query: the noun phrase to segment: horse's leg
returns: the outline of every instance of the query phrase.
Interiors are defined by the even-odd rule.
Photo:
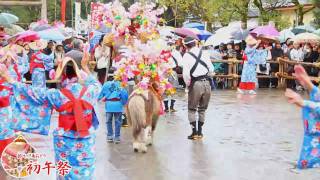
[[[153,142],[152,137],[153,139],[152,134],[152,129],[151,125],[148,125],[146,128],[145,135],[146,133],[146,142],[147,146],[152,145]]]
[[[140,144],[138,140],[140,138],[138,137],[139,138],[134,138],[133,143],[133,148],[134,152],[138,152],[140,148]]]
[[[139,136],[139,146],[140,146],[139,148],[142,153],[146,153],[147,152],[146,139],[146,135],[145,137],[146,128],[142,128],[140,133]]]

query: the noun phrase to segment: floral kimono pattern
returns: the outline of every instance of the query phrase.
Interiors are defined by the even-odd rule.
[[[16,101],[14,97],[13,98],[12,88],[10,84],[2,81],[1,79],[0,81],[0,133],[0,140],[3,140],[13,138],[15,134],[13,129],[11,128],[13,121],[13,110],[16,104]],[[8,67],[9,75],[14,79],[17,81],[21,81],[23,76],[28,70],[29,69],[28,64],[28,60],[27,56],[23,56],[23,57],[18,56],[18,60],[17,64],[12,64]]]
[[[70,130],[67,131],[60,127],[53,131],[54,139],[54,145],[56,164],[60,161],[68,161],[72,169],[71,169],[70,173],[64,176],[65,179],[80,179],[87,180],[92,179],[95,167],[94,165],[95,159],[95,131],[93,126],[88,130],[89,134],[85,136],[81,136],[76,131]],[[22,95],[26,97],[35,104],[42,104],[46,106],[48,110],[59,109],[63,105],[70,101],[60,90],[56,89],[39,88],[32,86],[28,86],[21,83],[14,83],[14,89],[15,93]],[[85,86],[86,90],[81,98],[93,106],[96,104],[101,88],[101,84],[90,74],[85,81],[84,85],[77,83],[75,83],[66,87],[73,95],[75,97],[79,97],[82,90]],[[93,112],[85,111],[84,112],[84,116]],[[61,111],[60,114],[67,114],[68,112]],[[40,112],[33,112],[37,115],[40,115]],[[44,114],[44,118],[47,118],[48,114]]]
[[[320,93],[319,89],[315,86],[314,86],[310,94],[310,100],[305,100],[304,102],[303,113],[304,135],[303,145],[301,151],[300,157],[298,163],[298,168],[301,169],[307,168],[320,167]]]
[[[11,104],[13,100],[11,93],[10,87],[8,83],[1,83],[0,86],[0,120],[1,118],[0,125],[0,140],[3,140],[8,139],[14,137],[14,132],[10,127],[10,126],[12,122],[12,108],[10,104],[9,105],[4,102],[4,101],[8,100]]]
[[[266,64],[267,52],[266,50],[258,50],[255,48],[253,48],[247,47],[245,51],[245,52],[247,59],[244,63],[241,78],[240,89],[247,90],[253,90],[255,89],[255,85],[257,81],[256,74],[256,65],[259,64]]]
[[[21,77],[25,77],[24,76],[29,70],[30,65],[29,64],[29,58],[27,54],[23,54],[20,56],[18,56],[18,60],[17,64],[18,66],[18,70],[21,76]]]
[[[53,63],[54,57],[54,53],[50,54],[52,55],[47,55],[43,53],[40,51],[39,51],[32,55],[30,65],[30,71],[32,75],[32,85],[36,87],[46,87],[46,78],[45,71],[48,71],[54,68],[54,61]]]

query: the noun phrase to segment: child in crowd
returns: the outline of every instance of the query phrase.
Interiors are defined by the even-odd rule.
[[[99,97],[99,100],[102,100],[106,102],[105,105],[106,116],[107,122],[106,120],[107,130],[107,141],[109,142],[113,142],[117,144],[120,143],[120,131],[122,123],[122,115],[124,107],[128,100],[128,92],[123,88],[121,86],[119,81],[112,80],[110,77],[108,81],[103,85],[102,90]],[[113,123],[113,117],[115,120],[115,127],[113,132],[113,130],[112,121]]]

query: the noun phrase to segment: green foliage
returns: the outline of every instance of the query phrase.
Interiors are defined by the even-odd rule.
[[[317,28],[320,28],[320,0],[313,0],[314,6],[315,4],[315,9],[313,10],[314,18],[314,23]]]

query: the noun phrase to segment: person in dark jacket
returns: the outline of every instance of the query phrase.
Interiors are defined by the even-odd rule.
[[[278,42],[276,43],[275,44],[275,45],[271,50],[272,61],[277,61],[278,58],[283,58],[284,56],[284,52],[282,48],[280,43]],[[271,75],[274,76],[275,76],[275,73],[279,72],[279,64],[275,63],[272,63],[270,64],[271,68]],[[276,78],[272,78],[271,81],[271,86],[272,88],[276,88],[278,85],[278,79]]]
[[[314,63],[318,60],[319,56],[319,53],[317,51],[317,46],[313,47],[312,48],[311,44],[306,44],[305,51],[305,53],[304,62],[313,63]],[[315,68],[308,66],[309,67],[305,67],[306,71],[307,72],[309,76],[317,76],[318,72],[319,71]]]

